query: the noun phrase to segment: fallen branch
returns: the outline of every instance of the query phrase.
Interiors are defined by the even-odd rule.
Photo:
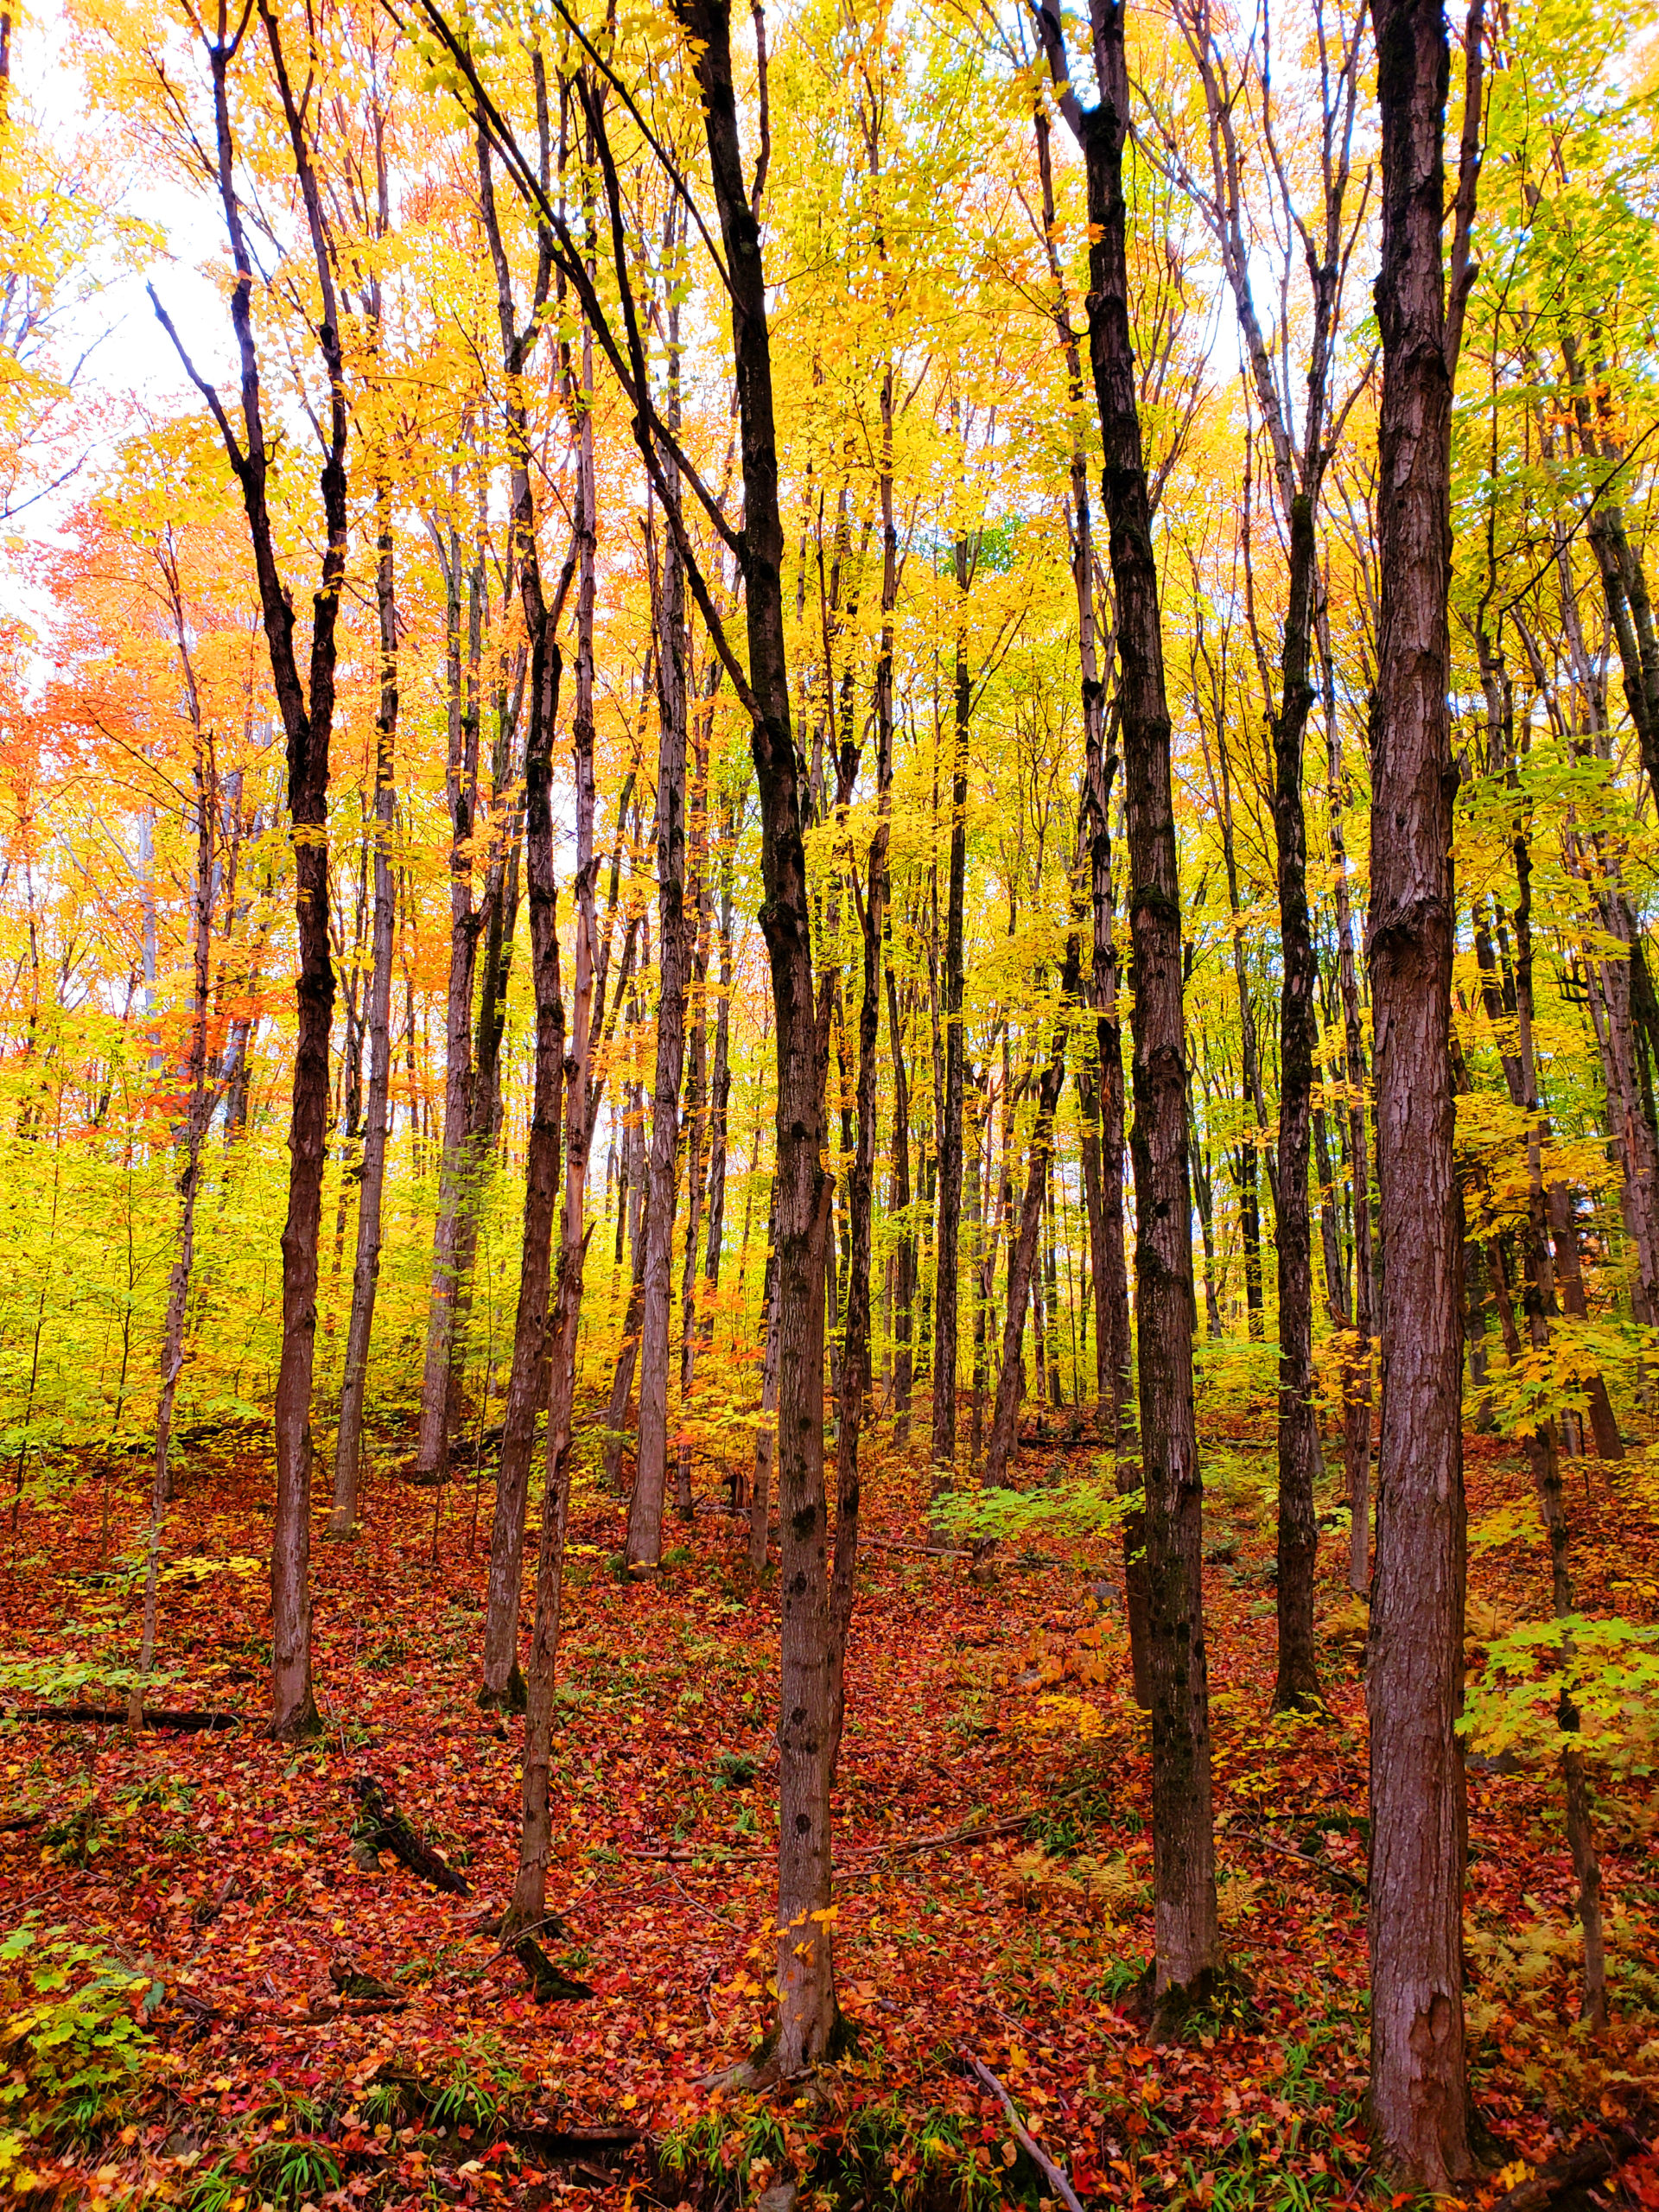
[[[1013,1834],[1023,1829],[1034,1815],[1029,1811],[956,1829],[893,1840],[849,1847],[839,1863],[850,1866],[861,1861],[905,1855]],[[666,1864],[683,1864],[716,1855],[729,1863],[772,1859],[776,1854],[775,1847],[741,1851],[713,1843],[703,1846],[675,1847],[638,1846],[626,1847],[626,1856]]]
[[[308,2003],[306,2017],[311,2023],[320,2023],[336,2018],[355,2018],[402,2012],[409,2009],[410,1999],[404,1997],[355,2000],[340,1998],[317,1997]]]
[[[1241,1831],[1246,1840],[1266,1851],[1291,1859],[1314,1868],[1362,1897],[1369,1897],[1369,1885],[1366,1880],[1351,1872],[1323,1856],[1280,1844],[1253,1831]]]
[[[984,2088],[997,2095],[1006,2111],[1013,2134],[1037,2165],[1052,2191],[1068,2209],[1068,2212],[1084,2212],[1084,2208],[1063,2170],[1053,2161],[1020,2121],[1010,2093],[995,2073],[964,2046],[958,2046],[960,2056]]]
[[[11,1716],[22,1723],[70,1723],[127,1726],[129,1714],[125,1707],[106,1708],[76,1705],[16,1708]],[[219,1710],[181,1711],[147,1708],[143,1713],[143,1726],[159,1729],[192,1732],[237,1727],[244,1716]]]
[[[418,1831],[372,1777],[355,1778],[351,1786],[361,1809],[353,1836],[371,1851],[387,1851],[421,1879],[439,1891],[461,1896],[471,1895],[469,1884],[424,1842]]]
[[[1490,2212],[1541,2212],[1555,2196],[1605,2177],[1628,2159],[1647,2150],[1648,2145],[1627,2128],[1617,2127],[1537,2169],[1535,2173],[1497,2199]]]
[[[950,1548],[861,1533],[860,1548],[874,1548],[918,1554],[932,1560],[983,1560],[983,1554],[972,1548]],[[1036,1566],[1056,1568],[1075,1567],[1077,1562],[1033,1552],[1024,1551],[1008,1554],[1008,1563],[1016,1566]]]
[[[849,1856],[894,1857],[1009,1835],[1023,1830],[1034,1815],[1024,1812],[990,1821],[973,1824],[951,1831],[942,1832],[852,1851]]]

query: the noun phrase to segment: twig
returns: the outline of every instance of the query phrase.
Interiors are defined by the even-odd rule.
[[[964,2046],[958,2045],[959,2054],[982,2084],[998,2096],[1006,2111],[1014,2135],[1038,2166],[1052,2190],[1071,2212],[1084,2211],[1064,2171],[1053,2161],[1020,2121],[1010,2093],[995,2073]]]

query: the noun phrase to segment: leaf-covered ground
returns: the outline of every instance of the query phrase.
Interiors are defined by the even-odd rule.
[[[595,1993],[542,2007],[477,1923],[506,1896],[517,1847],[519,1724],[483,1716],[474,1703],[489,1500],[372,1482],[359,1541],[315,1547],[316,1662],[327,1738],[297,1751],[264,1739],[268,1471],[257,1443],[195,1446],[168,1527],[156,1704],[237,1711],[245,1726],[190,1734],[11,1719],[0,1734],[0,1929],[7,2036],[3,2186],[92,2204],[166,2202],[213,2212],[313,2204],[745,2202],[790,2177],[837,2205],[1036,2203],[1052,2190],[967,2056],[992,2071],[1084,2203],[1296,2206],[1374,2201],[1360,2110],[1365,2069],[1365,1743],[1360,1614],[1344,1590],[1345,1534],[1326,1536],[1319,1584],[1330,1715],[1273,1724],[1272,1454],[1262,1429],[1210,1444],[1206,1573],[1224,1920],[1254,2006],[1154,2050],[1130,2017],[1149,1942],[1147,1732],[1129,1699],[1115,1541],[1034,1535],[1040,1558],[1004,1546],[993,1582],[919,1552],[921,1465],[869,1452],[867,1522],[836,1815],[837,1952],[849,2048],[804,2095],[759,2097],[710,2085],[766,2029],[775,1810],[773,1592],[749,1582],[732,1523],[701,1512],[650,1586],[617,1578],[622,1507],[589,1490],[574,1510],[556,1766],[557,1963]],[[1471,1780],[1471,2026],[1494,2196],[1534,2160],[1659,2098],[1659,1863],[1646,1778],[1605,1789],[1599,1807],[1618,2024],[1599,2048],[1577,2031],[1573,1891],[1553,1775],[1527,1769]],[[118,1548],[135,1527],[130,1480],[114,1500],[92,1472],[50,1517],[22,1510],[4,1552],[3,1591],[14,1706],[97,1700],[99,1673],[130,1658],[137,1600]],[[1643,1459],[1571,1481],[1583,1607],[1652,1619],[1659,1554]],[[1492,1517],[1527,1497],[1514,1450],[1471,1440],[1473,1633],[1547,1611],[1548,1567],[1530,1516]],[[388,1858],[374,1872],[353,1859],[352,1782],[372,1776],[472,1885],[470,1898],[435,1893]],[[1088,1471],[1088,1449],[1028,1443],[1020,1474],[1027,1487]],[[1624,2202],[1659,2206],[1659,2164],[1638,2157],[1619,2176]],[[350,1972],[378,1978],[391,1995],[340,1994]]]

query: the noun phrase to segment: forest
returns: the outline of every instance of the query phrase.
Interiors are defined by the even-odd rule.
[[[293,2212],[582,2202],[705,2212],[1659,2206],[1659,9],[1568,0],[0,0],[0,2188],[21,2206]]]

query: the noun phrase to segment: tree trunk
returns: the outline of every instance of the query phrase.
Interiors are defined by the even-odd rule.
[[[1349,1586],[1363,1596],[1370,1587],[1370,1476],[1371,1442],[1371,1342],[1374,1325],[1370,1167],[1365,1092],[1366,1072],[1345,848],[1341,817],[1345,789],[1337,709],[1334,663],[1324,615],[1318,627],[1327,739],[1328,805],[1338,933],[1338,979],[1344,1018],[1344,1073],[1347,1093],[1347,1153],[1352,1197],[1354,1283],[1351,1313],[1352,1347],[1344,1364],[1343,1396],[1344,1468],[1351,1516]]]
[[[676,15],[692,41],[729,281],[745,499],[742,541],[753,750],[761,799],[764,931],[771,963],[778,1070],[776,1211],[779,1316],[779,1484],[781,1537],[780,1819],[777,1968],[779,2031],[774,2064],[786,2077],[825,2056],[835,2021],[830,1816],[842,1653],[831,1612],[823,1441],[823,1281],[829,1188],[820,1167],[823,1133],[803,817],[790,711],[781,572],[783,553],[765,283],[757,216],[744,186],[731,67],[729,12],[725,0],[676,0]]]
[[[764,1571],[768,1560],[772,1471],[775,1445],[779,1339],[779,1280],[774,1205],[769,1206],[766,1262],[763,1287],[764,1349],[760,1416],[755,1434],[754,1459],[749,1504],[748,1558],[751,1568],[757,1576]]]
[[[472,1034],[473,992],[480,918],[474,906],[472,847],[476,819],[479,752],[479,671],[482,648],[483,553],[476,553],[467,575],[467,645],[464,674],[460,627],[462,588],[460,537],[452,528],[448,539],[446,613],[448,741],[446,785],[451,826],[449,864],[450,939],[445,1014],[445,1089],[438,1198],[415,1472],[423,1480],[438,1480],[447,1468],[449,1380],[465,1218],[468,1212],[475,1080]]]
[[[684,1052],[684,1006],[688,945],[685,909],[685,788],[688,676],[683,567],[672,530],[665,537],[656,611],[659,728],[657,788],[657,842],[658,896],[658,1007],[646,1217],[646,1250],[640,1343],[636,1474],[629,1510],[626,1554],[631,1571],[653,1572],[660,1561],[667,1446],[667,1409],[672,1250],[677,1171],[678,1109]]]
[[[708,830],[709,736],[706,721],[701,721],[695,748],[696,762],[690,813],[696,827],[690,898],[696,918],[689,980],[695,1014],[687,1058],[683,1128],[686,1140],[688,1203],[682,1268],[680,1370],[680,1433],[677,1454],[676,1505],[680,1518],[690,1522],[693,1514],[689,1404],[694,1384],[697,1341],[697,1285],[703,1192],[703,1148],[709,1114],[708,1073],[708,938],[711,899]]]
[[[626,1128],[625,1155],[629,1160],[628,1179],[633,1205],[631,1281],[606,1425],[603,1460],[606,1485],[613,1493],[621,1488],[621,1464],[626,1444],[626,1420],[637,1360],[643,1311],[649,1198],[647,1187],[642,1086],[629,1086],[630,1104]]]
[[[294,608],[278,569],[267,497],[270,458],[252,312],[255,272],[234,180],[238,162],[227,87],[236,41],[209,43],[219,192],[237,278],[229,296],[238,359],[244,441],[238,441],[213,389],[196,374],[164,309],[156,310],[213,414],[244,499],[287,758],[289,807],[296,844],[296,906],[299,956],[288,1209],[283,1236],[282,1344],[275,1402],[276,1482],[272,1535],[272,1734],[284,1740],[314,1734],[321,1726],[312,1692],[309,1586],[311,1434],[309,1418],[315,1354],[319,1237],[329,1090],[328,1045],[334,989],[328,929],[327,804],[329,749],[335,705],[338,610],[346,561],[348,410],[331,246],[302,108],[294,97],[276,16],[262,11],[314,258],[322,310],[316,334],[328,395],[321,483],[325,546],[313,610],[308,673],[302,677],[296,645]]]
[[[1007,1465],[1016,1446],[1021,1372],[1020,1344],[1036,1254],[1056,1109],[1064,1081],[1067,1033],[1081,982],[1081,953],[1077,934],[1069,938],[1049,1061],[1039,1079],[1037,1108],[1017,1232],[1010,1247],[1001,1363],[988,1449],[984,1480],[988,1488],[1005,1488]],[[1039,1389],[1042,1384],[1042,1345],[1037,1346]]]
[[[1103,461],[1102,484],[1118,624],[1119,693],[1126,779],[1133,1009],[1137,1326],[1151,1664],[1155,1993],[1160,2018],[1170,2021],[1208,1994],[1218,1966],[1207,1676],[1202,1607],[1202,1513],[1193,1402],[1192,1348],[1194,1323],[1179,874],[1171,785],[1171,731],[1165,683],[1157,577],[1128,312],[1123,151],[1130,123],[1123,16],[1109,0],[1091,0],[1090,16],[1100,105],[1087,111],[1077,102],[1058,18],[1045,13],[1039,24],[1060,105],[1085,156],[1090,239],[1088,325]]]
[[[1293,498],[1290,516],[1289,596],[1283,635],[1281,702],[1272,721],[1274,772],[1274,804],[1282,955],[1277,1210],[1280,1356],[1279,1366],[1277,1582],[1278,1661],[1273,1705],[1275,1712],[1322,1705],[1314,1639],[1314,1578],[1318,1537],[1313,1491],[1319,1456],[1313,1400],[1312,1243],[1308,1186],[1311,1104],[1314,1071],[1316,966],[1307,899],[1306,830],[1302,791],[1303,740],[1314,696],[1310,674],[1310,645],[1316,577],[1313,495],[1304,488]]]
[[[894,1446],[902,1450],[909,1442],[912,1382],[912,1333],[916,1279],[916,1250],[912,1216],[911,1154],[908,1081],[905,1059],[899,995],[891,961],[887,969],[890,1044],[893,1069],[893,1179],[892,1207],[895,1223],[893,1405]]]
[[[195,1223],[202,1154],[212,1106],[208,1084],[208,1034],[217,779],[211,733],[202,729],[188,649],[181,601],[175,601],[187,695],[194,728],[194,775],[197,821],[197,849],[194,896],[194,976],[193,1014],[188,1065],[189,1091],[178,1190],[180,1203],[179,1244],[171,1275],[162,1341],[140,1649],[137,1675],[129,1692],[127,1722],[136,1731],[143,1723],[144,1683],[153,1667],[158,1612],[159,1554],[165,1508],[172,1495],[169,1456],[176,1389],[184,1362],[188,1302],[194,1255]]]
[[[934,1496],[950,1489],[954,1480],[957,1371],[958,1261],[962,1191],[964,1040],[963,1022],[967,777],[971,691],[966,652],[965,604],[969,576],[969,550],[967,537],[958,534],[954,551],[957,615],[955,658],[950,839],[944,958],[944,1085],[939,1147],[939,1205],[936,1261],[931,1444]],[[888,573],[883,568],[884,647],[890,664],[892,628]],[[884,507],[891,514],[893,486],[890,474],[883,478]],[[896,601],[896,560],[892,565],[891,590]]]
[[[1453,779],[1447,705],[1450,399],[1441,251],[1448,43],[1439,0],[1372,0],[1382,126],[1382,242],[1376,297],[1384,354],[1379,440],[1378,561],[1382,600],[1371,731],[1373,880],[1368,946],[1376,1034],[1376,1139],[1383,1285],[1377,1548],[1366,1695],[1371,1720],[1371,2130],[1380,2160],[1404,2184],[1447,2192],[1471,2176],[1462,1998],[1465,1796],[1459,1738],[1465,1564],[1461,1424],[1462,1341],[1459,1207],[1455,1178],[1449,1028],[1454,906],[1451,862]]]
[[[574,416],[577,458],[574,529],[577,564],[575,696],[572,724],[575,825],[575,935],[574,984],[567,1033],[570,1051],[564,1070],[565,1122],[563,1230],[550,1349],[551,1371],[542,1524],[539,1535],[523,1755],[520,1857],[503,1934],[529,1933],[544,1918],[547,1872],[551,1853],[550,1758],[566,1530],[569,1500],[576,1351],[588,1234],[585,1220],[587,1174],[599,1092],[592,1078],[592,1023],[597,954],[594,681],[596,527],[591,334],[583,328],[579,385],[568,351],[564,364],[567,406]]]
[[[396,810],[395,747],[398,706],[396,605],[390,486],[383,481],[376,489],[378,517],[377,582],[381,674],[377,731],[374,823],[372,961],[369,995],[370,1080],[360,1177],[352,1304],[335,1459],[334,1497],[327,1535],[336,1541],[350,1536],[356,1522],[363,1414],[382,1238],[382,1214],[391,1071],[391,995],[394,946],[395,894],[390,849]]]
[[[897,599],[898,540],[892,497],[893,365],[887,362],[881,388],[882,441],[880,491],[883,543],[882,623],[874,674],[874,719],[876,734],[877,821],[868,851],[861,918],[863,957],[858,1034],[855,1139],[850,1174],[848,1294],[837,1426],[836,1541],[831,1590],[831,1631],[835,1654],[830,1765],[832,1775],[844,1721],[844,1646],[852,1610],[860,1503],[859,1441],[871,1379],[871,1275],[878,1046],[882,995],[888,883],[888,849],[893,764],[893,644],[891,611]],[[936,1393],[935,1443],[939,1437]]]
[[[512,546],[530,654],[524,799],[536,1042],[518,1301],[492,1529],[480,1704],[520,1709],[527,1698],[517,1650],[525,1514],[537,1419],[547,1402],[551,1236],[558,1185],[565,1017],[561,985],[550,797],[552,741],[563,670],[556,626],[577,556],[574,543],[550,608],[541,578],[527,418],[518,385],[536,335],[549,277],[543,269],[523,331],[518,327],[511,275],[497,220],[488,143],[480,134],[477,150],[481,207],[496,277],[502,352],[510,396],[503,410],[510,467]]]

